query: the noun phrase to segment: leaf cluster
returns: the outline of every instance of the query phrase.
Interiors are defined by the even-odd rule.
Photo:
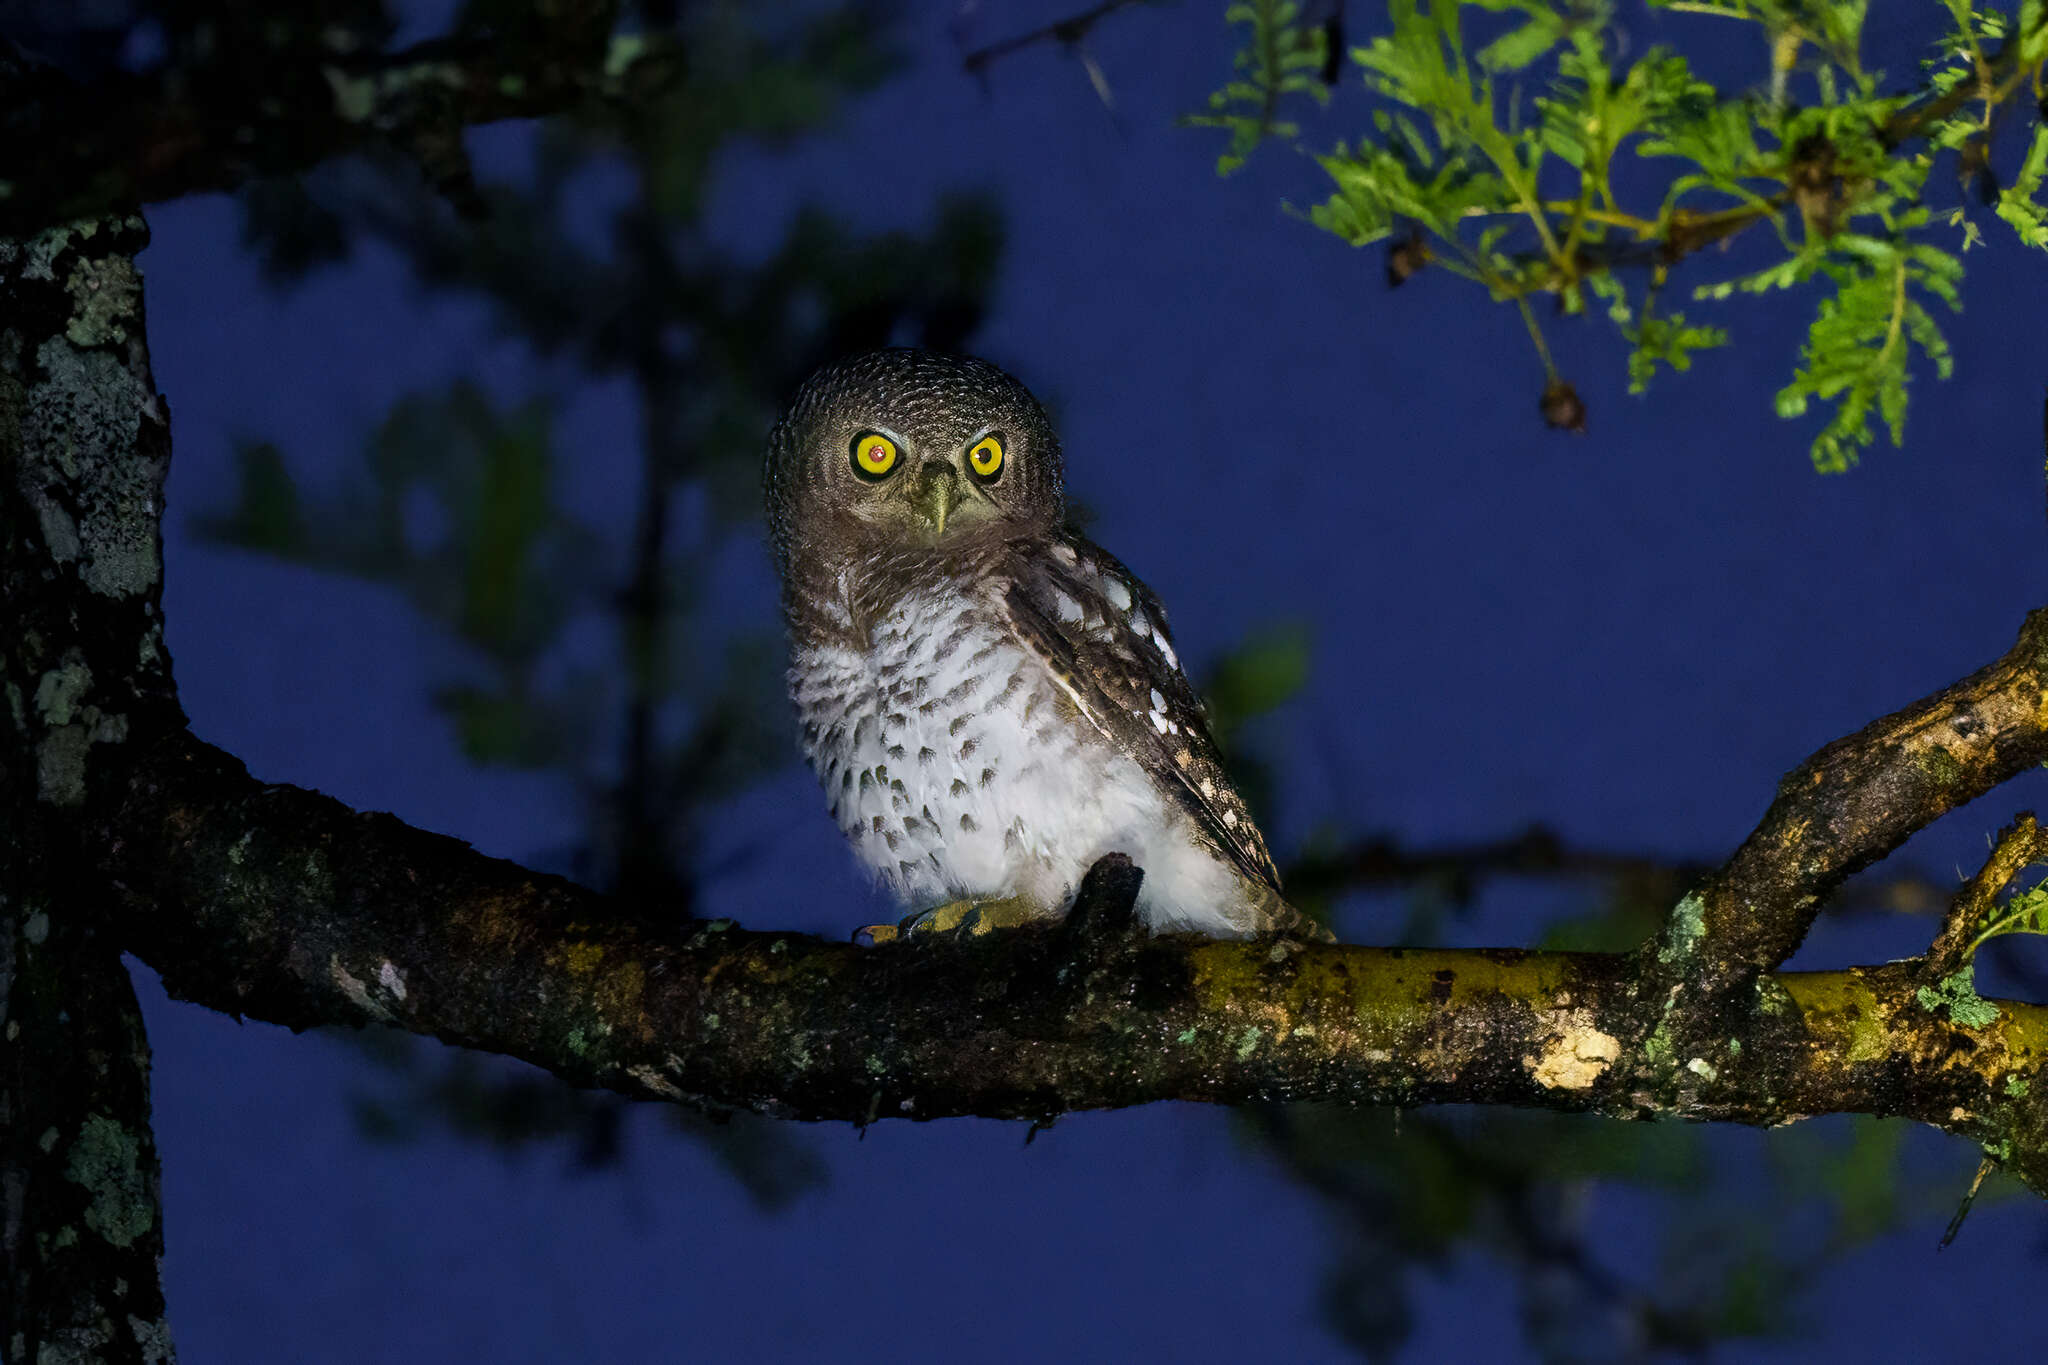
[[[1655,44],[1633,56],[1610,0],[1388,0],[1386,29],[1349,53],[1367,92],[1370,129],[1313,156],[1335,189],[1307,217],[1352,245],[1390,242],[1389,279],[1399,284],[1426,260],[1520,309],[1553,387],[1558,380],[1531,301],[1548,294],[1565,316],[1587,313],[1590,295],[1627,344],[1631,392],[1642,392],[1660,367],[1684,371],[1698,352],[1727,344],[1728,332],[1667,305],[1673,276],[1705,251],[1751,234],[1760,267],[1691,286],[1694,305],[1793,288],[1819,295],[1794,377],[1776,398],[1781,416],[1801,417],[1814,399],[1833,406],[1810,451],[1817,469],[1846,470],[1873,440],[1873,414],[1897,444],[1903,439],[1908,385],[1918,365],[1949,374],[1949,352],[1928,302],[1959,308],[1964,251],[1982,240],[1980,216],[2001,219],[2025,246],[2048,248],[2048,128],[2030,106],[2025,146],[2005,183],[1995,173],[2007,150],[1997,136],[2026,91],[2038,99],[2048,51],[2048,7],[2026,0],[2012,14],[1951,0],[1915,83],[1903,86],[1861,65],[1865,0],[1652,0],[1651,9],[1756,26],[1768,63],[1755,86],[1726,91],[1701,76],[1683,54]],[[1329,93],[1308,75],[1319,38],[1293,5],[1233,5],[1228,16],[1250,29],[1235,81],[1211,101],[1231,110],[1228,170],[1266,139],[1296,140],[1300,128],[1283,117],[1290,96],[1310,90],[1319,104]],[[1937,159],[1952,160],[1968,193],[1938,213],[1926,188]]]
[[[1345,1341],[1370,1359],[1399,1358],[1417,1323],[1418,1278],[1482,1257],[1510,1287],[1530,1355],[1545,1361],[1661,1358],[1739,1341],[1785,1339],[1800,1330],[1799,1302],[1833,1253],[1839,1254],[1940,1212],[1955,1173],[1908,1150],[1909,1125],[1895,1120],[1855,1119],[1807,1124],[1762,1138],[1754,1160],[1722,1160],[1702,1129],[1678,1125],[1618,1125],[1571,1115],[1419,1109],[1397,1111],[1292,1104],[1242,1117],[1290,1176],[1321,1195],[1334,1217],[1336,1254],[1323,1276],[1324,1317]],[[1616,1208],[1658,1210],[1660,1235],[1635,1256],[1618,1261],[1606,1252],[1614,1234],[1599,1221]],[[1599,1201],[1586,1197],[1594,1181],[1604,1190]]]
[[[1225,22],[1249,28],[1246,44],[1233,58],[1238,76],[1209,96],[1209,113],[1186,115],[1182,121],[1186,126],[1223,128],[1230,140],[1216,162],[1219,175],[1228,175],[1241,167],[1260,144],[1272,137],[1291,138],[1299,135],[1299,125],[1277,116],[1282,100],[1289,96],[1304,95],[1324,105],[1330,93],[1320,74],[1327,62],[1327,35],[1323,29],[1301,26],[1301,6],[1291,0],[1252,0],[1227,6]]]

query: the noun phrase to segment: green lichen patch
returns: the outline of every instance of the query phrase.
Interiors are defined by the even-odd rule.
[[[1667,1021],[1663,1023],[1645,1039],[1642,1048],[1644,1058],[1652,1067],[1662,1070],[1672,1065],[1675,1053]]]
[[[1674,907],[1657,954],[1659,962],[1669,965],[1690,957],[1705,933],[1704,917],[1706,905],[1697,892],[1687,895]]]
[[[52,336],[39,345],[36,359],[44,379],[30,388],[23,429],[25,464],[38,477],[23,486],[70,485],[79,499],[75,519],[48,496],[31,495],[53,555],[74,546],[83,580],[95,592],[114,597],[134,596],[155,587],[158,577],[157,525],[160,512],[161,467],[137,456],[143,413],[155,410],[155,399],[119,356],[109,350],[77,348],[67,338]]]
[[[54,727],[68,725],[78,713],[79,704],[92,688],[93,676],[80,650],[74,647],[67,650],[59,666],[44,673],[38,681],[35,699],[37,710],[47,724]]]
[[[88,1117],[70,1151],[65,1178],[85,1188],[90,1198],[83,1218],[87,1227],[111,1245],[126,1248],[151,1231],[156,1215],[143,1176],[139,1139],[112,1118],[97,1114]]]
[[[40,233],[27,244],[27,260],[22,265],[21,275],[24,280],[55,281],[54,263],[70,245],[74,227],[80,231],[81,237],[89,237],[96,228],[96,223],[88,220],[80,223],[55,226]]]
[[[1961,1027],[1974,1030],[1987,1027],[1999,1017],[1998,1008],[1977,994],[1974,988],[1974,965],[1965,965],[1962,969],[1943,979],[1933,987],[1919,987],[1914,995],[1919,1004],[1930,1012],[1946,1018]]]
[[[1920,756],[1920,766],[1929,779],[1938,787],[1950,787],[1962,778],[1964,771],[1962,762],[1945,747],[1935,746]]]
[[[2026,1077],[2016,1074],[2007,1075],[2004,1085],[2005,1094],[2015,1098],[2025,1098],[2030,1092],[2030,1083]]]
[[[121,256],[82,258],[69,275],[65,287],[74,300],[73,314],[66,327],[66,337],[79,346],[96,346],[127,340],[130,324],[136,320],[141,298],[141,282],[131,260]]]
[[[1766,976],[1757,982],[1757,1006],[1762,1013],[1775,1018],[1798,1013],[1799,1006],[1790,991],[1775,977]],[[1732,1050],[1740,1050],[1739,1040],[1731,1040]]]

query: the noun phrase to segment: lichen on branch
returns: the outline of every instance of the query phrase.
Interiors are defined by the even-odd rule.
[[[867,948],[710,920],[677,925],[438,837],[295,788],[258,784],[224,753],[176,736],[148,756],[126,801],[105,817],[125,834],[109,877],[134,914],[132,946],[178,998],[290,1026],[386,1024],[522,1058],[571,1080],[636,1096],[803,1119],[1030,1117],[1175,1099],[1231,1104],[1318,1099],[1377,1104],[1499,1103],[1632,1116],[1666,1115],[1770,1125],[1821,1112],[1902,1113],[2005,1149],[2014,1172],[2048,1192],[2048,1112],[2032,1079],[2048,1059],[2048,1008],[2000,1000],[1988,1025],[1923,1008],[1911,972],[1893,967],[1770,977],[1773,1008],[1708,1037],[1673,1024],[1646,1040],[1635,1035],[1641,963],[1629,955],[1374,948],[1106,933],[1118,907],[1082,902],[1070,927]]]

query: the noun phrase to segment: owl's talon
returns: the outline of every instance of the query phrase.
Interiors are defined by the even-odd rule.
[[[1043,912],[1028,899],[1022,896],[987,900],[966,899],[947,903],[905,917],[891,932],[891,937],[946,935],[958,938],[983,936],[995,930],[1016,928],[1043,918]]]

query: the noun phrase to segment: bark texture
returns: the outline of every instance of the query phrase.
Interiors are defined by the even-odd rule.
[[[23,241],[0,240],[0,600],[6,604],[0,658],[0,1062],[0,1354],[13,1361],[167,1361],[173,1357],[157,1270],[162,1248],[157,1159],[149,1119],[149,1051],[106,897],[86,812],[124,784],[126,750],[146,737],[182,729],[161,637],[159,524],[169,449],[166,413],[148,370],[140,280],[131,258],[147,241],[140,218],[85,220]]]

